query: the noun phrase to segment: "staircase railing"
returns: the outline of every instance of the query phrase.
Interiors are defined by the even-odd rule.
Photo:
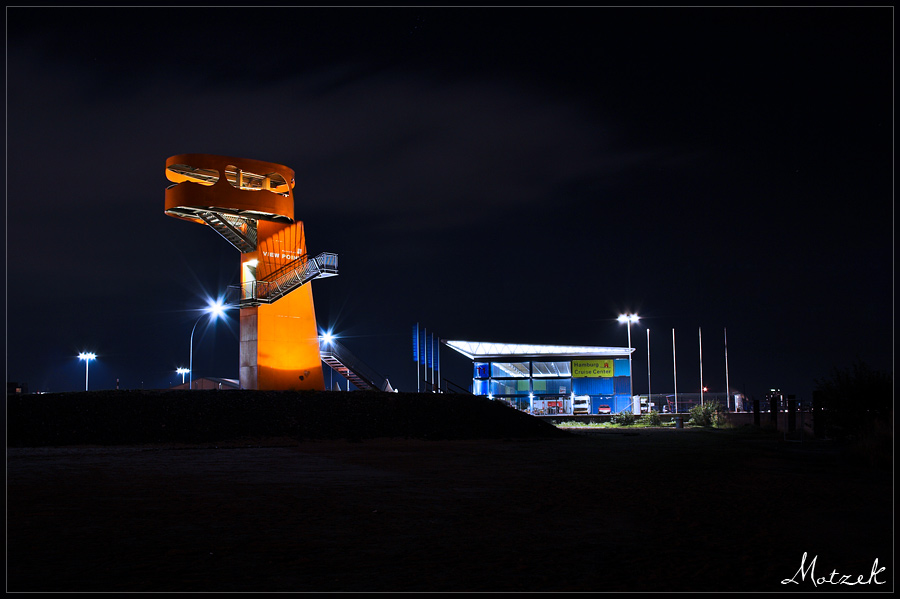
[[[346,347],[334,340],[327,342],[320,340],[319,346],[321,359],[330,365],[345,367],[354,377],[346,377],[359,387],[362,380],[363,386],[377,390],[383,391],[388,382],[386,378],[364,363],[349,351]]]
[[[239,286],[239,300],[241,305],[247,306],[273,302],[313,279],[338,275],[338,255],[333,253],[322,253],[310,260],[305,254],[285,265],[262,279],[246,282]]]
[[[198,212],[197,216],[205,222],[225,239],[241,252],[249,252],[256,249],[257,239],[256,222],[240,217],[222,214],[214,211]]]

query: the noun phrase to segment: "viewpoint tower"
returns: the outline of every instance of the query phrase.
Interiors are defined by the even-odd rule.
[[[322,253],[312,258],[308,257],[303,223],[294,219],[294,171],[286,166],[256,160],[201,154],[181,154],[166,159],[166,177],[173,183],[165,191],[165,213],[170,216],[209,226],[240,252],[241,282],[239,292],[240,318],[240,384],[243,389],[278,390],[321,390],[325,388],[311,285],[312,279],[337,275],[337,254]]]

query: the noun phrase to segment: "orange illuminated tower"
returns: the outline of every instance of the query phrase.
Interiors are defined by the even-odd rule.
[[[170,157],[166,162],[166,177],[173,182],[165,191],[165,214],[209,226],[240,251],[240,386],[245,389],[276,390],[325,390],[311,285],[311,279],[337,275],[337,254],[327,253],[308,258],[303,223],[294,219],[294,171],[282,165],[254,160],[202,154],[184,154]]]

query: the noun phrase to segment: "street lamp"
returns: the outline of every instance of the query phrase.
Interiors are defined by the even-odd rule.
[[[320,346],[323,342],[327,346],[331,346],[332,342],[335,340],[335,336],[331,330],[322,333],[319,338]],[[329,366],[329,391],[333,390],[333,377],[334,369]]]
[[[185,381],[184,379],[185,375],[191,370],[185,368],[180,367],[176,369],[176,373],[182,375],[182,383],[183,385]]]
[[[190,373],[189,382],[189,389],[192,389],[192,361],[193,339],[193,335],[197,325],[207,313],[210,315],[211,321],[213,321],[224,313],[226,306],[224,306],[221,300],[210,301],[210,302],[207,308],[205,308],[192,329],[190,340],[190,360],[188,372]]]
[[[632,349],[631,341],[630,328],[631,323],[640,321],[638,315],[634,314],[627,315],[623,314],[618,317],[618,322],[627,324],[628,334],[628,345],[630,351]],[[629,351],[629,376],[630,394],[634,396],[632,369],[632,352]],[[648,401],[649,403],[649,396]]]
[[[78,359],[84,360],[86,364],[86,368],[85,389],[87,392],[88,388],[88,367],[90,361],[96,359],[96,354],[89,352],[83,352],[78,355]]]

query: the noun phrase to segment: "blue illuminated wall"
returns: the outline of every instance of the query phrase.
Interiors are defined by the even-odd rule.
[[[587,395],[591,397],[591,414],[597,414],[602,406],[608,406],[613,413],[632,409],[630,370],[628,357],[614,359],[613,376],[601,377],[535,376],[532,367],[533,360],[512,357],[501,360],[473,362],[473,394],[507,399],[518,405],[527,404],[529,395],[533,394],[535,400],[573,395]],[[548,356],[540,359],[543,364],[554,360],[571,365],[571,359]]]

